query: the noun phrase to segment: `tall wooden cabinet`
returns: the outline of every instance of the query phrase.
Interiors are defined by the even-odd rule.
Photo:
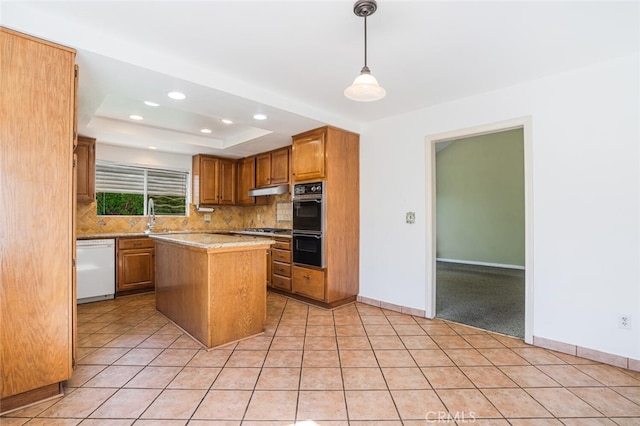
[[[2,264],[0,271],[0,410],[7,411],[60,393],[60,383],[72,377],[74,325],[74,249],[75,233],[73,225],[75,208],[73,159],[75,95],[74,50],[28,36],[0,27],[0,110],[3,116],[0,131],[0,257]]]
[[[292,174],[294,182],[312,182],[320,180],[324,181],[325,227],[324,237],[325,259],[325,269],[294,265],[292,269],[292,293],[310,301],[314,301],[325,307],[332,307],[351,302],[355,300],[359,291],[359,135],[332,127],[327,126],[294,136],[292,144]]]

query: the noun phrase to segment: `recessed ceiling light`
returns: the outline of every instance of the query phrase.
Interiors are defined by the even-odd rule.
[[[268,117],[266,115],[262,114],[256,114],[252,117],[257,120],[264,120]]]
[[[143,120],[143,117],[139,115],[130,115],[129,118],[133,120],[139,120],[137,121]]]
[[[186,95],[180,92],[175,91],[167,93],[169,98],[176,100],[182,100],[186,98]]]
[[[233,121],[228,119],[221,119],[220,121],[225,124],[233,124]]]
[[[207,128],[202,128],[200,131],[203,133],[209,134],[212,133],[212,130]]]
[[[154,146],[149,146],[148,149],[152,150],[156,150],[158,148]]]
[[[144,104],[151,107],[158,107],[159,105],[159,104],[154,102],[148,101],[144,101]]]

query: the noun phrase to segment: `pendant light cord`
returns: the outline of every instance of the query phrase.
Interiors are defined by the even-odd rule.
[[[367,59],[367,15],[364,15],[364,67],[368,72]]]

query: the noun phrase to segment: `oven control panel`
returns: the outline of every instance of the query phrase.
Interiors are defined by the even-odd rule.
[[[322,198],[323,191],[324,187],[324,182],[315,182],[313,183],[307,183],[295,184],[294,186],[293,199],[318,198]]]

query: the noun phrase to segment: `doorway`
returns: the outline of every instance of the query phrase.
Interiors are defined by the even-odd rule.
[[[427,137],[427,164],[432,164],[427,179],[427,255],[427,317],[445,319],[521,338],[532,343],[532,279],[531,214],[530,119],[524,118],[517,120]]]

